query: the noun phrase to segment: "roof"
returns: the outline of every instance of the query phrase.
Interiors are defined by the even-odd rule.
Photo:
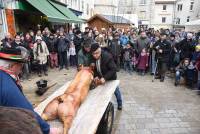
[[[92,20],[97,17],[103,20],[108,22],[109,23],[125,24],[127,24],[134,23],[129,20],[124,18],[125,17],[120,16],[108,15],[97,14],[95,15],[88,20],[88,22]]]

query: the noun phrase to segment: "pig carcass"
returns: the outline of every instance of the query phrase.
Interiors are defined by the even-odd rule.
[[[52,120],[58,118],[63,122],[64,129],[63,133],[66,134],[67,134],[70,127],[73,119],[75,116],[77,111],[81,104],[85,99],[87,95],[91,84],[93,79],[93,69],[90,67],[82,67],[82,68],[76,75],[74,79],[70,84],[64,93],[64,94],[56,98],[49,103],[44,110],[44,111],[42,114],[42,118],[45,120]]]

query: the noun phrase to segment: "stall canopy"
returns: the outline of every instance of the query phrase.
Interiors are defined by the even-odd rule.
[[[54,1],[48,0],[55,8],[65,15],[68,19],[68,21],[78,23],[83,23],[83,21],[76,16],[72,11],[67,8],[67,6],[65,6],[65,5]]]
[[[34,7],[45,15],[46,15],[49,21],[52,22],[66,23],[71,21],[71,20],[58,10],[53,6],[51,4],[48,0],[27,0],[27,2],[28,2]]]

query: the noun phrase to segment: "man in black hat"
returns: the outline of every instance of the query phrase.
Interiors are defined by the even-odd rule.
[[[166,40],[167,35],[165,33],[161,33],[160,37],[160,41],[159,39],[155,44],[155,48],[157,51],[156,55],[158,62],[157,61],[158,67],[158,76],[159,74],[158,78],[160,78],[160,82],[163,82],[165,77],[165,73],[167,70],[167,65],[169,61],[169,59],[171,47],[170,43]]]
[[[103,84],[107,81],[112,80],[116,80],[117,78],[117,68],[115,63],[113,59],[111,54],[107,52],[102,50],[98,43],[95,43],[91,45],[91,51],[93,58],[93,59],[95,63],[94,80],[96,81],[100,81],[101,84]],[[117,87],[114,93],[117,99],[118,106],[118,110],[121,110],[122,108],[122,101],[121,94],[119,88],[120,87]]]
[[[38,124],[39,124],[43,134],[49,134],[49,132],[54,131],[56,130],[55,129],[51,129],[50,131],[50,126],[35,112],[34,111],[32,106],[28,100],[27,100],[22,91],[22,88],[19,79],[18,75],[21,73],[24,61],[25,63],[27,58],[23,57],[27,54],[22,54],[21,49],[4,49],[0,51],[0,80],[1,78],[0,87],[0,106],[8,107],[12,107],[23,108],[31,111],[34,115],[37,120]],[[58,134],[55,132],[54,132],[54,134]],[[17,130],[16,133],[18,133]]]

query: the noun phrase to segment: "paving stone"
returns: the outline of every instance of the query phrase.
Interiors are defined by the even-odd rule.
[[[180,126],[176,123],[159,123],[161,129],[162,128],[173,128],[178,127]]]
[[[167,128],[163,129],[160,129],[160,134],[174,134],[173,130],[170,128],[165,129]]]
[[[136,129],[136,133],[139,134],[151,134],[151,131],[147,129]]]
[[[154,118],[155,122],[163,123],[167,123],[171,121],[167,118],[155,118],[155,120]]]
[[[186,128],[172,128],[173,132],[176,134],[184,134],[188,133],[188,129]]]
[[[190,123],[188,122],[178,122],[179,126],[182,127],[190,127]]]
[[[147,129],[159,128],[160,127],[158,123],[146,123],[145,126],[146,130]]]

